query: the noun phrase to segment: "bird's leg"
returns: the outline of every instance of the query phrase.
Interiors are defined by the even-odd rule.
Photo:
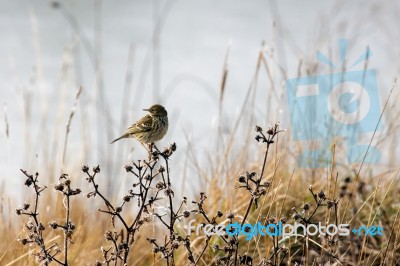
[[[153,154],[153,151],[154,149],[159,153],[161,154],[160,150],[155,145],[153,141],[152,143],[150,143],[146,145],[143,143],[141,143],[143,147],[147,150],[149,156],[149,160],[150,162]]]
[[[149,158],[148,158],[150,163],[150,161],[151,161],[153,153],[153,149],[154,143],[149,143],[148,145],[147,143],[147,148],[146,148],[148,152]]]
[[[153,154],[153,152],[154,142],[153,142],[149,144],[150,153]]]
[[[150,150],[148,144],[147,146],[143,143],[140,144],[145,148],[148,153],[148,158],[150,162],[151,158],[152,153],[151,148]]]

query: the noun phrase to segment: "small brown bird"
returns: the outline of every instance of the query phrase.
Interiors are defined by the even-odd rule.
[[[148,111],[149,113],[125,130],[122,136],[118,138],[111,142],[112,143],[124,138],[136,138],[140,143],[145,144],[150,144],[163,138],[167,132],[168,128],[168,117],[166,109],[162,105],[156,104],[147,109],[143,109],[144,111]]]

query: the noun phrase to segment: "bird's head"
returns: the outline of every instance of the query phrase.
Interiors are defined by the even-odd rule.
[[[167,116],[167,112],[165,108],[162,105],[156,104],[147,109],[143,109],[144,111],[148,111],[149,112],[151,116]]]

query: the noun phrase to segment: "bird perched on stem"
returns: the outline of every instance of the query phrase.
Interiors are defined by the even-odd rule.
[[[140,143],[145,144],[151,144],[163,138],[167,132],[168,128],[168,115],[166,109],[162,105],[156,104],[147,109],[143,109],[144,111],[148,111],[149,113],[125,130],[122,136],[116,139],[111,142],[112,143],[124,138],[136,138]]]

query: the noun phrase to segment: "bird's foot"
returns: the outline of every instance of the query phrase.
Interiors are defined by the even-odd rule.
[[[153,144],[155,143],[150,143],[149,145],[148,143],[148,148],[147,148],[149,156],[149,161],[151,161],[153,157],[153,153],[155,145]]]
[[[161,151],[158,148],[154,143],[155,142],[151,143],[150,143],[146,145],[142,143],[141,143],[143,147],[147,150],[148,154],[149,163],[152,160],[154,152],[158,152],[157,153],[162,155]]]
[[[149,147],[149,150],[152,155],[153,153],[154,143],[150,143],[148,147]]]

